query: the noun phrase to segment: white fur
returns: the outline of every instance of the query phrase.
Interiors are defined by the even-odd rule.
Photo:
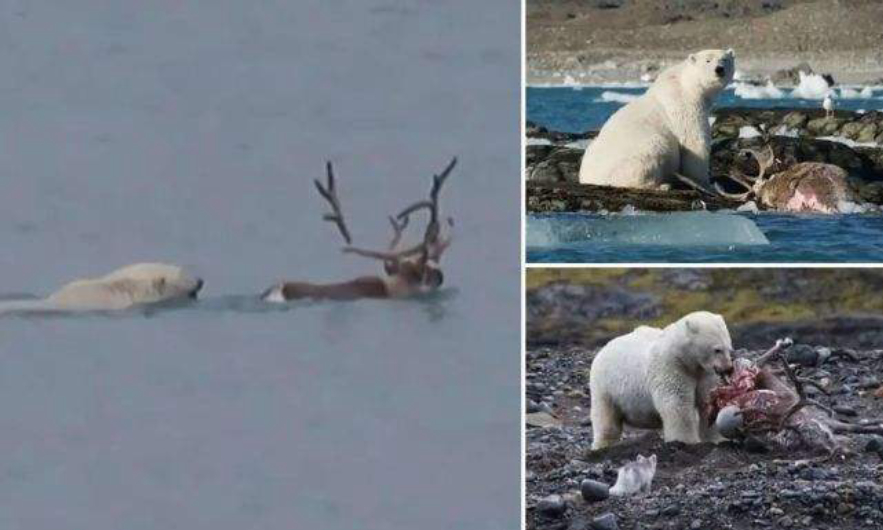
[[[282,290],[282,286],[281,284],[271,288],[262,296],[262,300],[271,303],[286,303]]]
[[[619,496],[633,495],[640,492],[644,494],[649,493],[655,473],[657,460],[655,453],[648,458],[638,455],[636,462],[627,463],[618,470],[618,475],[616,483],[609,491],[610,495]]]
[[[714,98],[731,82],[734,70],[733,50],[705,50],[691,55],[684,61],[663,71],[644,95],[620,109],[606,122],[596,139],[589,145],[582,159],[579,179],[581,183],[636,188],[655,188],[675,182],[676,173],[688,178],[698,185],[708,188],[711,135],[709,113]],[[719,65],[726,71],[722,79],[714,72]]]
[[[689,443],[720,440],[719,436],[708,424],[704,405],[709,389],[718,383],[717,372],[732,369],[732,343],[722,316],[707,312],[694,312],[662,329],[642,326],[630,333],[612,340],[599,351],[592,364],[590,373],[591,415],[594,436],[592,449],[599,449],[619,441],[624,423],[637,428],[654,429],[662,428],[665,441],[678,441]]]
[[[21,311],[56,311],[120,310],[139,304],[146,304],[186,298],[195,296],[201,285],[201,280],[190,276],[179,266],[160,263],[139,263],[120,268],[102,277],[76,280],[65,285],[44,300],[11,301],[0,305],[0,312]]]

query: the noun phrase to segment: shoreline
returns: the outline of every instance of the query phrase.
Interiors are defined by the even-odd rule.
[[[683,60],[687,52],[650,52],[615,50],[596,50],[591,52],[540,52],[528,53],[525,66],[525,82],[527,86],[587,86],[624,85],[638,87],[649,86],[648,75],[654,78],[656,73]],[[753,55],[749,57],[740,57],[737,49],[736,69],[741,75],[740,81],[764,84],[778,72],[796,67],[801,64],[808,64],[815,73],[832,75],[836,86],[883,86],[883,61],[876,55],[852,53],[809,54],[799,55]],[[781,88],[789,88],[792,84],[775,84]]]

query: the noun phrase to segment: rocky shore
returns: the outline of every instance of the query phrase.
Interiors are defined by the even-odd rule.
[[[726,189],[738,190],[726,176],[735,165],[744,172],[757,174],[757,164],[752,161],[743,161],[737,154],[744,149],[771,146],[778,158],[790,162],[825,162],[841,167],[849,173],[850,183],[864,202],[883,205],[883,112],[873,111],[861,114],[849,111],[838,111],[828,118],[821,109],[769,109],[723,108],[714,112],[711,172],[713,180],[721,183]],[[597,131],[575,134],[552,131],[528,121],[527,130],[528,144],[526,148],[527,210],[532,213],[578,211],[620,211],[624,201],[640,210],[657,211],[734,208],[738,203],[704,197],[693,191],[653,192],[636,191],[625,194],[621,190],[597,186],[584,186],[577,184],[580,161],[584,150],[583,144],[597,135]]]
[[[852,455],[827,459],[809,450],[779,447],[762,439],[749,443],[704,444],[692,446],[676,443],[663,443],[657,433],[631,431],[621,444],[599,452],[591,452],[591,426],[588,416],[591,400],[588,390],[589,367],[596,350],[575,346],[529,348],[527,354],[527,528],[539,530],[787,528],[852,530],[883,527],[883,438],[872,435],[852,436]],[[794,350],[804,356],[790,359],[802,366],[802,376],[830,380],[831,396],[813,396],[836,410],[842,419],[883,418],[883,391],[879,375],[883,370],[883,350],[849,350],[829,343],[805,344]],[[639,455],[657,454],[657,473],[649,495],[634,497],[609,497],[603,484],[613,485],[618,467]],[[742,344],[745,334],[733,334],[736,344]],[[760,352],[741,350],[740,355],[755,356]]]
[[[811,447],[781,447],[765,439],[746,444],[694,445],[664,444],[656,432],[629,431],[624,442],[600,452],[591,452],[590,394],[588,384],[592,358],[607,341],[640,325],[662,326],[702,307],[725,317],[738,355],[753,357],[787,335],[797,342],[786,354],[803,376],[826,384],[829,395],[807,388],[814,398],[833,408],[841,420],[856,421],[861,417],[883,423],[883,300],[877,294],[883,286],[883,273],[876,269],[714,269],[702,268],[646,269],[621,268],[585,269],[532,268],[526,278],[527,354],[526,358],[527,528],[539,530],[626,529],[858,529],[883,527],[883,439],[869,435],[852,436],[851,455],[824,460]],[[582,490],[584,480],[613,485],[618,467],[639,455],[657,454],[657,475],[649,494],[641,497],[607,497],[604,487],[589,481],[585,497]]]
[[[778,74],[802,63],[809,63],[815,71],[830,74],[840,83],[878,84],[883,76],[883,56],[880,52],[878,27],[883,16],[883,4],[872,0],[633,0],[527,0],[527,83],[532,84],[562,84],[569,80],[587,84],[633,82],[653,76],[664,68],[681,60],[690,52],[707,48],[736,49],[737,68],[745,78],[760,80],[774,79],[779,83]]]

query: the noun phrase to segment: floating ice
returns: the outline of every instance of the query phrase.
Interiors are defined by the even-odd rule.
[[[767,245],[769,241],[752,220],[740,215],[708,212],[679,212],[669,214],[613,215],[606,216],[575,214],[562,214],[550,216],[530,216],[527,221],[526,232],[526,243],[529,248],[552,247],[580,243],[606,243],[638,245],[702,246]]]
[[[549,139],[543,138],[528,137],[526,140],[526,146],[542,146],[553,145]]]
[[[799,72],[800,81],[797,87],[791,92],[791,96],[795,98],[808,99],[823,99],[831,90],[827,82],[821,75],[815,74],[807,74],[801,71]]]
[[[860,91],[853,88],[848,87],[844,87],[840,89],[839,94],[839,98],[844,99],[870,99],[874,97],[873,90],[870,86],[866,86]]]
[[[779,99],[785,97],[785,93],[774,85],[771,80],[764,86],[760,86],[744,83],[736,83],[734,92],[736,96],[745,99]]]
[[[640,94],[623,93],[611,91],[604,91],[601,95],[595,102],[609,102],[628,103],[637,99],[640,97]]]

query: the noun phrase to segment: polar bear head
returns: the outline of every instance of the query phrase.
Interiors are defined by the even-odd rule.
[[[686,66],[682,74],[688,77],[689,82],[699,87],[702,92],[709,96],[714,96],[722,90],[732,81],[735,68],[735,61],[733,49],[726,50],[705,50],[691,54],[685,62]]]
[[[724,320],[722,316],[709,312],[701,311],[688,314],[675,324],[681,358],[686,362],[707,373],[728,374],[733,371],[732,350],[732,342]]]

